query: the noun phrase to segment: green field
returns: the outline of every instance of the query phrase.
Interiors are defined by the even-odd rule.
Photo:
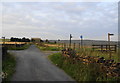
[[[40,50],[47,51],[60,51],[62,49],[60,47],[56,47],[46,46],[41,46],[37,45],[37,46]]]
[[[99,57],[103,57],[107,60],[110,59],[110,53],[108,52],[107,52],[93,51],[92,47],[87,48],[89,47],[84,47],[79,49],[77,45],[75,49],[75,50],[78,55],[81,56],[90,56]],[[59,45],[60,47],[44,46],[45,45],[41,46],[37,45],[40,50],[47,51],[47,50],[50,51],[59,51],[63,49],[62,47],[63,45],[59,43]],[[120,62],[119,58],[120,56],[118,54],[119,51],[111,53],[111,58],[112,60],[113,58],[115,62]],[[71,48],[74,48],[72,44]],[[66,46],[66,47],[67,48],[69,45]],[[53,44],[56,45],[58,44]],[[53,45],[52,43],[51,45]],[[44,43],[43,42],[43,44],[44,44]],[[50,44],[50,43],[49,42],[49,44]]]
[[[11,46],[13,47],[8,47],[8,50],[24,50],[28,48],[29,48],[30,44],[25,44],[25,45],[21,47]]]
[[[10,39],[5,39],[5,43],[6,42],[10,41]],[[0,39],[0,42],[4,41],[4,39]]]

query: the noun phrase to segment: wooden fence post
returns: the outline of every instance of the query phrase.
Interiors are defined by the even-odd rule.
[[[66,50],[66,42],[64,45],[64,46]]]
[[[62,43],[62,47],[64,50],[64,43]]]
[[[107,46],[106,44],[106,46],[106,53],[108,49]]]
[[[80,49],[80,42],[79,44],[79,51]]]
[[[65,48],[67,48],[67,43],[65,43]]]
[[[92,45],[92,49],[94,52],[94,45]]]
[[[73,48],[75,51],[75,42],[74,44],[74,48]]]
[[[103,45],[101,45],[101,52],[103,52]]]
[[[114,47],[115,52],[117,52],[117,46],[115,44]]]

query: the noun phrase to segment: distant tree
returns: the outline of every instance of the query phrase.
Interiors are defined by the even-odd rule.
[[[16,42],[20,41],[19,40],[19,38],[16,38]]]
[[[10,41],[15,42],[30,42],[30,39],[28,38],[23,37],[22,39],[20,38],[15,38],[11,37],[10,40]]]
[[[47,42],[49,42],[47,38],[45,42],[49,43]]]
[[[21,42],[21,38],[18,38],[18,42]]]
[[[60,39],[57,40],[60,41]]]
[[[12,37],[11,36],[10,41],[14,41],[14,38]]]
[[[30,39],[28,38],[26,38],[26,42],[30,42]]]
[[[55,44],[58,42],[54,41]]]
[[[33,42],[36,40],[32,39],[30,40]]]
[[[26,40],[24,36],[22,39],[22,42],[25,42]]]
[[[40,40],[40,42],[45,42],[42,40]]]

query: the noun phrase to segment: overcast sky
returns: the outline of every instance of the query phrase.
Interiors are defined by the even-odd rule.
[[[28,38],[35,37],[39,37],[43,39],[69,39],[69,34],[71,34],[73,35],[73,39],[79,39],[79,36],[82,35],[84,39],[105,40],[107,40],[107,33],[109,32],[115,34],[112,38],[112,40],[117,40],[118,30],[118,3],[116,2],[48,2],[36,2],[38,3],[30,2],[16,2],[18,3],[10,2],[2,3],[2,27],[3,25],[2,31],[2,35],[8,37],[6,38],[15,37],[30,37]]]

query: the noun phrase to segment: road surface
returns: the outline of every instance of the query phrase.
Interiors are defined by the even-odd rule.
[[[70,77],[62,70],[57,67],[48,60],[47,55],[40,51],[36,46],[32,45],[26,50],[18,51],[11,51],[9,52],[14,53],[15,57],[16,55],[17,61],[16,71],[11,80],[12,81],[75,81]]]

